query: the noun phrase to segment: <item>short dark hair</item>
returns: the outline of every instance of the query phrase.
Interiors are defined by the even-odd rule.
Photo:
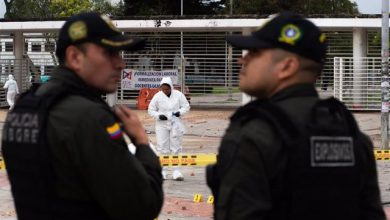
[[[66,61],[66,50],[62,51],[60,52],[62,53],[58,53],[57,56],[59,63],[62,66],[64,66]],[[80,50],[81,52],[85,54],[86,52],[86,48],[85,44],[87,43],[82,43],[73,45],[74,46]]]
[[[283,49],[278,49],[280,48],[274,50],[277,52],[273,53],[273,57],[272,57],[275,62],[277,62],[281,60],[287,56],[288,55],[294,56],[297,57],[300,63],[299,71],[302,72],[306,72],[317,75],[318,77],[321,73],[323,68],[323,64],[310,59],[302,56],[293,52],[287,51]]]

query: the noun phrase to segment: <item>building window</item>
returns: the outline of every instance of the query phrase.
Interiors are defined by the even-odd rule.
[[[24,47],[24,49],[25,55],[28,51],[28,42],[25,42]]]
[[[13,43],[11,42],[5,42],[5,52],[13,52]]]
[[[14,70],[14,66],[12,65],[5,65],[5,73],[9,74],[13,74]]]
[[[34,52],[41,52],[41,44],[38,42],[33,42],[31,46],[31,51]]]
[[[54,71],[55,67],[56,66],[45,66],[44,76],[45,75],[49,75]]]
[[[48,52],[54,52],[55,50],[55,43],[53,42],[45,42],[45,51]]]

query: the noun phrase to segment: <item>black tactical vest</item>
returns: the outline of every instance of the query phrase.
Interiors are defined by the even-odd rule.
[[[271,186],[275,191],[271,191],[273,207],[265,219],[270,220],[349,220],[358,219],[360,215],[359,202],[359,193],[362,183],[362,161],[371,143],[360,131],[355,120],[352,115],[343,104],[334,98],[319,100],[312,108],[308,124],[300,124],[293,120],[279,107],[267,101],[255,101],[239,109],[232,117],[232,125],[236,124],[240,127],[255,117],[261,118],[269,124],[283,141],[283,146],[287,154],[287,166],[284,175],[285,180],[278,186]],[[237,149],[233,140],[228,149],[225,149],[224,156],[218,158],[218,165],[208,167],[208,182],[217,198],[222,193],[218,187],[220,180],[224,173],[229,172],[229,162]]]
[[[101,208],[94,201],[82,201],[71,199],[60,198],[55,194],[56,177],[51,164],[51,157],[46,136],[46,132],[48,114],[51,108],[63,98],[70,94],[76,94],[78,92],[63,86],[56,89],[41,96],[35,95],[39,85],[34,85],[31,89],[21,95],[15,105],[13,110],[8,113],[6,121],[4,125],[2,137],[2,150],[6,166],[7,172],[11,185],[11,189],[17,214],[19,220],[55,220],[59,219],[86,220],[98,220],[109,219]]]

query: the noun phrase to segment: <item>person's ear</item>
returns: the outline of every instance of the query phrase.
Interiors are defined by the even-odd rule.
[[[278,63],[278,78],[282,80],[283,79],[289,78],[293,76],[298,72],[300,63],[298,58],[295,56],[287,56],[287,57]]]
[[[81,67],[83,62],[84,56],[83,52],[78,48],[76,46],[70,45],[72,46],[67,47],[65,53],[65,63],[67,67],[75,71],[79,70]]]

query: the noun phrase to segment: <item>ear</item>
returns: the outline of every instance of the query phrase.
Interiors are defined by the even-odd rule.
[[[278,67],[279,70],[277,75],[280,80],[286,79],[291,77],[294,76],[299,69],[300,64],[299,59],[295,56],[287,56],[286,58],[279,62]]]
[[[72,45],[72,46],[67,47],[66,51],[65,52],[65,65],[69,68],[77,72],[81,67],[83,62],[84,56],[84,54],[76,47]]]

